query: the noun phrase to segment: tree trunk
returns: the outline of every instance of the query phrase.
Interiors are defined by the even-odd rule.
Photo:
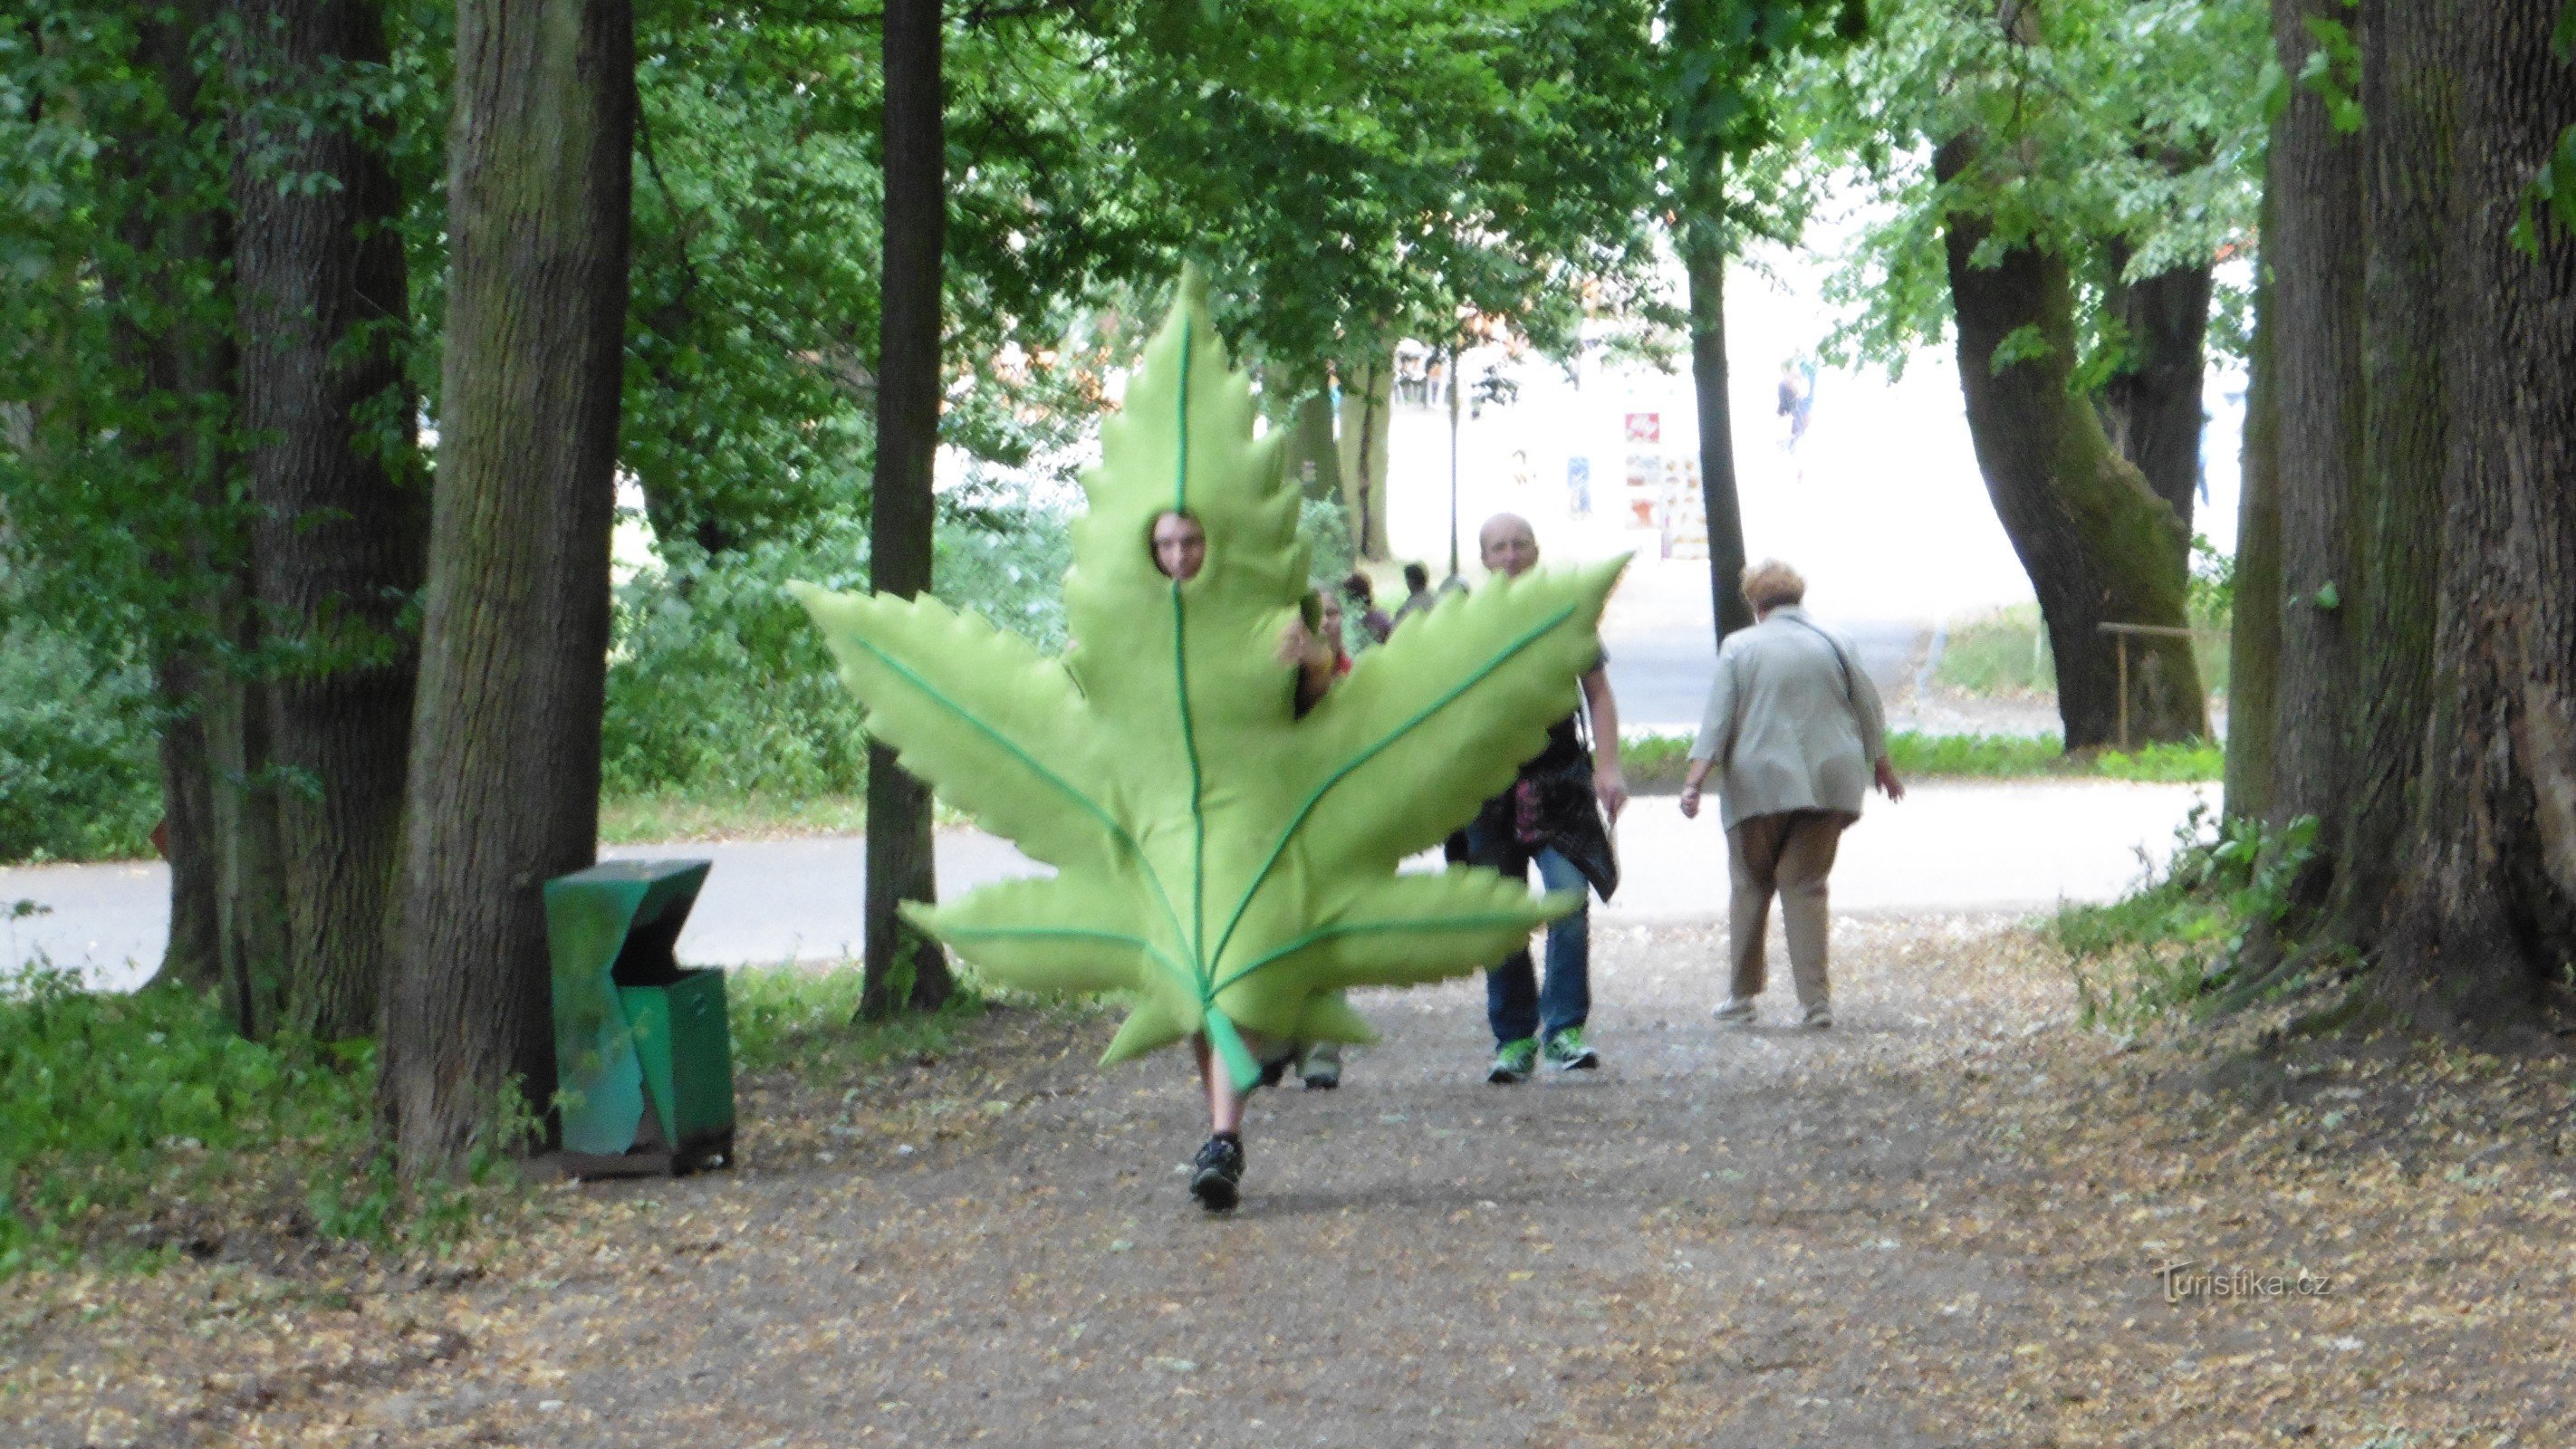
[[[453,1171],[514,1088],[542,1113],[554,1092],[543,883],[594,862],[609,608],[609,548],[622,371],[634,92],[633,26],[627,0],[459,0],[448,187],[452,250],[439,439],[408,807],[379,1102],[404,1175],[412,1179]]]
[[[1741,521],[1730,408],[1724,283],[1729,257],[1717,237],[1712,207],[1682,221],[1681,231],[1689,288],[1694,389],[1716,639],[1754,623],[1751,607],[1742,594],[1742,577],[1747,561]],[[1722,176],[1710,180],[1710,195],[1722,192]]]
[[[290,953],[285,875],[270,716],[260,687],[235,669],[212,676],[203,692],[209,762],[217,783],[211,795],[215,861],[218,935],[225,997],[237,1028],[246,1038],[265,1038],[282,1026],[289,997]],[[216,602],[235,660],[254,658],[263,642],[255,611],[240,591],[226,588]]]
[[[2576,236],[2544,220],[2536,258],[2522,255],[2508,241],[2525,183],[2576,116],[2576,73],[2553,58],[2548,43],[2562,0],[2500,0],[2458,7],[2451,63],[2459,79],[2451,179],[2457,199],[2443,263],[2452,279],[2443,389],[2450,402],[2440,592],[2423,797],[2378,975],[2381,994],[2418,1022],[2445,1026],[2528,1021],[2546,984],[2576,958]],[[2404,47],[2439,45],[2431,27],[2410,25],[2394,34]]]
[[[2275,728],[2271,821],[2276,825],[2305,814],[2319,817],[2318,860],[2339,854],[2348,726],[2358,661],[2349,623],[2358,613],[2345,597],[2361,587],[2363,568],[2351,515],[2361,466],[2363,380],[2360,351],[2365,262],[2361,145],[2334,130],[2322,98],[2296,84],[2276,129],[2270,174],[2274,230],[2264,238],[2264,261],[2273,286],[2271,321],[2284,340],[2274,353],[2279,428],[2277,489],[2282,583],[2278,710]],[[2341,0],[2274,0],[2274,36],[2282,63],[2297,76],[2313,43],[2308,20],[2361,21]],[[2299,885],[2301,904],[2318,903],[2322,875]]]
[[[237,459],[225,443],[237,381],[225,277],[235,235],[220,186],[198,172],[188,133],[210,123],[191,46],[214,17],[215,0],[193,0],[137,23],[135,65],[157,84],[163,109],[146,131],[127,135],[113,153],[136,192],[121,229],[133,257],[153,259],[137,272],[106,271],[108,289],[120,295],[118,343],[148,402],[131,446],[165,477],[179,525],[154,528],[153,568],[179,598],[149,611],[156,692],[163,717],[160,746],[171,893],[170,924],[158,980],[201,992],[223,987],[237,1023],[250,1032],[259,1022],[251,976],[272,974],[284,923],[262,913],[282,908],[275,896],[242,897],[230,883],[263,884],[257,859],[246,873],[228,826],[245,818],[243,792],[263,788],[265,765],[239,736],[241,684],[219,661],[227,651],[218,631],[241,620],[239,551],[228,527],[230,475]],[[191,290],[211,279],[211,297]],[[235,762],[228,778],[218,762]]]
[[[2229,820],[2264,821],[2270,813],[2279,674],[2281,567],[2277,494],[2279,466],[2277,365],[2274,359],[2277,331],[2268,253],[2257,261],[2247,406],[2240,456],[2241,475],[2238,537],[2234,571],[2223,812]],[[2265,249],[2271,246],[2273,210],[2268,182],[2259,231]]]
[[[1306,499],[1321,501],[1337,498],[1342,492],[1333,402],[1329,390],[1318,389],[1303,395],[1295,406],[1282,456],[1283,472]]]
[[[2343,606],[2358,626],[2357,687],[2353,693],[2339,860],[2329,938],[2368,954],[2398,878],[2424,747],[2440,562],[2442,480],[2448,454],[2445,319],[2461,305],[2445,254],[2458,76],[2444,52],[2458,31],[2463,0],[2365,0],[2361,18],[2367,36],[2363,99],[2370,122],[2362,134],[2367,237],[2364,299],[2362,454],[2351,522],[2361,547],[2359,586]]]
[[[156,983],[177,985],[200,993],[219,987],[224,979],[221,925],[219,843],[215,835],[215,779],[205,718],[203,668],[193,652],[168,651],[155,669],[156,690],[167,711],[158,740],[164,803],[164,853],[170,869],[170,923]]]
[[[1998,516],[2036,590],[2056,661],[2060,708],[2068,750],[2118,743],[2124,718],[2129,744],[2176,741],[2206,733],[2206,706],[2190,641],[2182,637],[2133,636],[2126,645],[2126,700],[2123,704],[2118,644],[2097,626],[2118,623],[2187,628],[2187,537],[2174,513],[2112,448],[2090,401],[2070,391],[2076,353],[2072,282],[2064,259],[2025,246],[2006,249],[1993,267],[1979,267],[1973,259],[1993,228],[1983,216],[1954,212],[1944,224],[1948,271],[1958,329],[1958,364],[1974,448]],[[1934,172],[1944,183],[1962,174],[1973,156],[1974,140],[1957,137],[1937,149]],[[2016,335],[2039,338],[2044,350],[1995,366],[1997,348]]]
[[[246,459],[256,513],[253,574],[264,625],[282,657],[268,685],[289,935],[288,1027],[328,1039],[374,1033],[387,956],[386,920],[399,837],[416,657],[403,620],[423,577],[428,500],[414,473],[415,438],[399,352],[409,295],[383,127],[342,122],[329,94],[348,68],[383,64],[388,55],[381,13],[370,0],[245,0],[231,64],[242,98],[234,120],[235,291],[240,318],[242,422],[251,440]]]
[[[909,598],[930,585],[932,560],[933,482],[940,391],[945,217],[942,22],[939,0],[887,0],[883,29],[885,170],[877,447],[871,525],[871,583],[877,593]],[[936,900],[930,789],[897,767],[892,749],[871,742],[869,760],[862,1011],[875,1013],[939,1006],[954,989],[942,949],[898,916],[902,902]]]
[[[2103,386],[2102,423],[2114,447],[2143,474],[2151,491],[2172,507],[2188,540],[2202,477],[2201,447],[2206,421],[2203,400],[2206,359],[2205,342],[2213,288],[2210,264],[2176,267],[2131,283],[2120,279],[2129,259],[2126,246],[2114,246],[2111,259],[2114,280],[2107,306],[2123,325],[2135,354],[2134,363]]]
[[[1339,423],[1339,472],[1358,550],[1365,559],[1382,562],[1391,556],[1386,521],[1388,441],[1393,404],[1394,371],[1390,362],[1374,362],[1361,366],[1344,382]]]

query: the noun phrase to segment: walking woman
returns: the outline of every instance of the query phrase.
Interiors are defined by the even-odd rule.
[[[1697,817],[1705,778],[1718,772],[1721,816],[1729,841],[1731,969],[1728,997],[1714,1011],[1721,1025],[1750,1026],[1766,977],[1765,942],[1771,898],[1781,897],[1792,976],[1805,1028],[1832,1026],[1827,964],[1829,929],[1827,882],[1842,831],[1857,819],[1871,782],[1895,801],[1905,793],[1887,755],[1883,706],[1867,674],[1855,666],[1849,644],[1809,620],[1802,606],[1805,580],[1786,564],[1767,560],[1745,571],[1742,588],[1758,622],[1725,638],[1679,803],[1684,816]]]

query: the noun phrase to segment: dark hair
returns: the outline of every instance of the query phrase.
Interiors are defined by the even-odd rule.
[[[1408,590],[1419,593],[1429,587],[1429,575],[1426,567],[1419,562],[1404,564],[1402,571]]]
[[[1373,604],[1373,586],[1365,574],[1354,570],[1342,583],[1342,593],[1353,602],[1363,605]]]

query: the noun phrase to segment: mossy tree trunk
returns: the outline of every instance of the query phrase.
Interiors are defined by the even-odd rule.
[[[2231,629],[2223,811],[2227,818],[2259,822],[2269,817],[2277,708],[2281,599],[2280,529],[2278,511],[2278,388],[2273,354],[2276,330],[2269,258],[2258,259],[2254,303],[2255,324],[2249,359],[2249,386],[2241,451],[2241,481]],[[2274,232],[2268,184],[2260,228],[2265,248]]]
[[[2320,862],[2340,851],[2352,700],[2359,673],[2348,595],[2361,588],[2362,552],[2353,518],[2362,462],[2363,377],[2361,346],[2366,264],[2362,147],[2358,137],[2338,132],[2326,101],[2309,86],[2291,86],[2290,101],[2275,130],[2269,182],[2272,229],[2262,241],[2272,292],[2269,322],[2284,339],[2271,355],[2278,423],[2275,498],[2280,530],[2279,692],[2275,717],[2269,819],[2277,825],[2303,815],[2318,817]],[[2308,22],[2360,20],[2341,0],[2275,0],[2274,43],[2295,75],[2315,43]],[[2301,906],[2320,905],[2327,880],[2320,872],[2298,886]]]
[[[329,1039],[374,1033],[387,959],[386,923],[398,844],[417,659],[407,620],[424,573],[428,510],[400,353],[410,303],[399,231],[400,197],[386,156],[387,126],[355,120],[343,94],[347,73],[387,61],[383,14],[370,0],[251,0],[241,5],[229,62],[238,96],[232,122],[242,422],[254,519],[251,556],[255,598],[277,662],[260,693],[270,735],[287,931],[285,1027]]]
[[[595,860],[603,692],[609,624],[609,550],[627,296],[634,83],[633,23],[626,0],[459,0],[448,184],[451,263],[439,440],[405,841],[378,1095],[388,1134],[407,1178],[445,1174],[460,1166],[513,1087],[542,1112],[554,1091],[543,883]]]
[[[2392,74],[2456,74],[2442,290],[2413,297],[2413,308],[2443,308],[2444,505],[2420,806],[2403,844],[2403,882],[2378,953],[2377,991],[2417,1023],[2476,1026],[2526,1023],[2576,952],[2576,235],[2544,220],[2533,257],[2510,241],[2524,185],[2576,117],[2576,73],[2550,53],[2562,0],[2497,0],[2456,6],[2451,25],[2429,15],[2371,36],[2371,45],[2393,45]]]
[[[932,561],[933,481],[940,393],[945,219],[942,18],[938,0],[887,0],[883,29],[885,170],[882,298],[876,456],[871,521],[871,583],[876,592],[908,598],[930,586]],[[869,750],[863,1012],[934,1008],[947,999],[954,987],[940,946],[899,919],[902,902],[936,900],[929,786],[898,768],[893,750],[872,741]]]
[[[1339,499],[1343,491],[1335,426],[1335,411],[1330,389],[1319,387],[1301,392],[1287,424],[1288,436],[1282,451],[1283,475],[1309,500]]]
[[[2113,446],[2143,474],[2151,491],[2173,508],[2188,540],[2202,478],[2201,448],[2206,419],[2203,403],[2207,333],[2213,290],[2212,267],[2207,263],[2179,266],[2130,282],[2122,278],[2129,259],[2127,248],[2114,246],[2110,254],[2111,283],[2106,304],[2122,325],[2133,353],[2131,364],[2104,384],[2100,415]]]
[[[2441,553],[2443,483],[2449,456],[2448,377],[2459,341],[2444,324],[2461,306],[2455,269],[2445,265],[2459,76],[2445,50],[2462,19],[2463,0],[2365,0],[2359,19],[2373,41],[2366,53],[2363,100],[2369,123],[2361,135],[2368,245],[2363,279],[2362,448],[2351,522],[2360,550],[2358,586],[2344,605],[2358,632],[2346,782],[2336,792],[2342,849],[2331,897],[2336,939],[2368,952],[2400,872],[2404,838],[2412,823],[2428,711]]]
[[[1352,369],[1342,391],[1339,422],[1339,470],[1356,546],[1362,558],[1382,562],[1391,556],[1386,521],[1388,440],[1393,407],[1394,370],[1390,354],[1387,360],[1370,362]]]
[[[2144,636],[2128,640],[2124,706],[2119,644],[2098,626],[2111,622],[2178,630],[2187,627],[2188,539],[2172,509],[2152,492],[2142,474],[2111,447],[2092,402],[2070,389],[2076,358],[2073,284],[2065,259],[2030,245],[2007,246],[1991,266],[1978,265],[1977,254],[1994,232],[1989,217],[1954,211],[1943,225],[1948,271],[1958,329],[1958,364],[1973,443],[1991,499],[2038,596],[2056,663],[2063,734],[2070,750],[2117,743],[2124,718],[2131,744],[2187,739],[2206,733],[2206,703],[2188,638]],[[1937,148],[1935,177],[1954,181],[1973,163],[1977,141],[1963,135]],[[2008,339],[2015,351],[1997,363]]]

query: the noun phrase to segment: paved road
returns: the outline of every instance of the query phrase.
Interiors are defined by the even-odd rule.
[[[2060,900],[2109,900],[2136,881],[2146,856],[2161,860],[2194,801],[2215,797],[2204,788],[2089,781],[1921,784],[1898,806],[1879,801],[1847,839],[1833,881],[1835,907],[1842,912],[2046,909]],[[863,842],[854,836],[611,848],[612,857],[711,857],[717,864],[678,950],[689,962],[730,965],[840,959],[861,946]],[[126,986],[146,978],[156,964],[167,926],[167,869],[156,863],[0,869],[0,905],[32,898],[51,912],[10,923],[0,938],[10,968],[39,955],[86,970],[102,986]],[[1615,901],[1598,909],[1606,922],[1636,924],[1722,920],[1725,912],[1724,843],[1713,816],[1686,822],[1669,797],[1647,797],[1626,813],[1619,832],[1627,880]],[[969,829],[943,832],[938,845],[939,878],[949,892],[1044,870],[1001,840]]]

